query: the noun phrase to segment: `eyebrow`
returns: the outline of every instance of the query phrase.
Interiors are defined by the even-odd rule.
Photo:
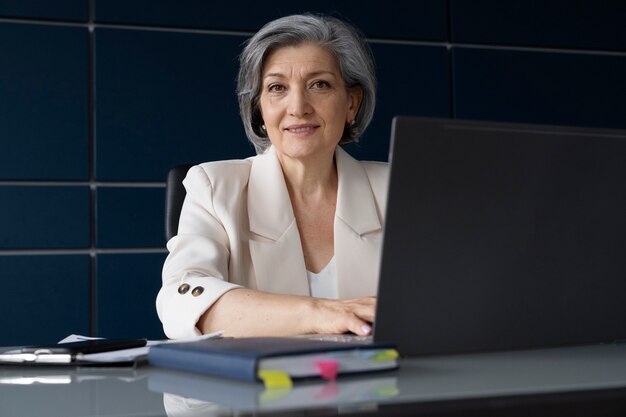
[[[320,71],[316,71],[309,73],[306,74],[306,77],[313,77],[318,76],[324,74],[329,74],[333,76],[337,76],[337,74],[331,71],[327,70],[322,70]],[[284,74],[282,73],[277,72],[273,72],[273,73],[266,74],[263,78],[263,79],[273,77],[282,78],[286,78]]]

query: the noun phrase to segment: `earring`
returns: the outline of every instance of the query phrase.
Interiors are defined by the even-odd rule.
[[[261,126],[261,129],[264,131],[266,131],[266,127],[263,123]]]
[[[350,123],[349,121],[349,124],[351,127],[355,125],[356,121],[354,118]]]

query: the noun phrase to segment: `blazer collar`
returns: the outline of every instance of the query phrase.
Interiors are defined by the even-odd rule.
[[[294,220],[294,215],[280,163],[273,145],[264,153],[253,158],[249,179],[248,196],[248,210],[250,230],[253,233],[275,241],[279,239],[289,227]]]
[[[248,199],[250,231],[256,234],[275,241],[279,239],[294,221],[294,214],[280,164],[274,147],[270,147],[264,154],[259,155],[253,159],[249,180]],[[335,156],[338,173],[338,197],[335,217],[340,219],[356,233],[360,235],[382,229],[381,222],[378,215],[374,195],[365,169],[342,148],[336,147]]]
[[[335,154],[339,180],[338,191],[338,198],[336,212],[336,218],[340,219],[356,233],[360,235],[382,229],[382,225],[378,214],[377,207],[373,191],[371,187],[367,173],[361,164],[340,147],[337,147]]]

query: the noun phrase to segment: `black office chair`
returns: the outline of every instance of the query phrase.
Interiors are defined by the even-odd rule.
[[[194,164],[185,164],[172,167],[168,174],[166,184],[165,229],[166,241],[177,235],[180,215],[186,192],[182,182],[188,171]]]

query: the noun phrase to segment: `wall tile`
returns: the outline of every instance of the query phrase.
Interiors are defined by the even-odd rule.
[[[56,0],[52,2],[45,2],[38,0],[15,0],[11,1],[4,1],[0,2],[0,16],[6,17],[29,18],[36,18],[58,20],[83,21],[87,21],[88,17],[88,0]]]
[[[96,0],[95,7],[96,21],[118,23],[243,31],[253,32],[269,21],[287,15],[306,12],[330,14],[352,22],[362,30],[368,37],[422,40],[445,40],[447,36],[447,2],[439,0],[414,0],[410,2],[397,2],[391,7],[382,7],[379,3],[356,0],[337,1],[333,0],[319,0],[313,4],[297,4],[292,1],[276,0],[269,4],[261,2],[248,2],[243,4],[236,2],[209,2],[201,0],[186,1],[184,8],[174,0],[137,0],[130,3],[123,0]]]
[[[245,37],[100,29],[96,33],[97,178],[101,180],[133,180],[164,181],[168,171],[174,165],[220,159],[241,158],[255,153],[246,138],[239,116],[235,88],[238,52]]]
[[[97,273],[98,277],[97,292],[97,332],[99,336],[112,338],[137,337],[146,337],[152,339],[161,339],[165,337],[162,331],[162,327],[156,312],[156,296],[161,286],[161,270],[166,254],[97,254]]]
[[[2,56],[0,67],[0,179],[37,179],[76,180],[88,178],[88,85],[87,29],[79,28],[7,23],[0,23],[0,49]]]
[[[356,159],[388,161],[392,117],[396,115],[414,115],[440,117],[449,117],[449,56],[445,47],[437,47],[380,43],[373,43],[371,47],[377,64],[378,87],[376,111],[372,123],[359,143],[346,147]]]
[[[455,116],[461,118],[508,121],[596,127],[625,128],[626,124],[624,114],[626,91],[626,56],[534,52],[464,48],[453,48]]]
[[[72,333],[89,335],[90,310],[89,279],[90,260],[88,255],[67,255],[63,256],[0,256],[0,282],[3,289],[0,293],[0,300],[4,313],[0,315],[0,346],[47,343],[55,343]]]
[[[138,247],[165,247],[165,242],[165,217],[165,188],[147,188],[131,187],[127,188],[111,187],[100,187],[97,191],[97,222],[96,243],[98,247],[105,248],[115,247],[119,248]]]
[[[84,248],[90,246],[90,226],[89,222],[90,202],[90,192],[88,187],[78,186],[73,187],[55,186],[0,186],[0,232],[0,249],[47,248]]]
[[[558,0],[530,2],[525,0],[502,1],[492,0],[467,1],[462,0],[450,0],[451,36],[453,42],[532,46],[614,50],[626,50],[626,32],[624,28],[626,17],[626,2],[622,1],[568,0]]]

